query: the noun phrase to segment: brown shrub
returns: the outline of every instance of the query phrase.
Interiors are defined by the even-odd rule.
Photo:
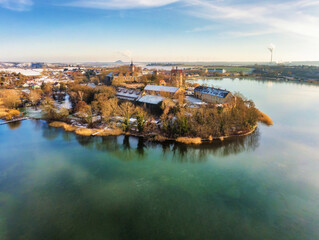
[[[19,110],[15,109],[10,109],[12,110],[9,110],[6,116],[6,120],[8,121],[22,116],[21,112]]]
[[[0,119],[6,117],[8,113],[4,110],[0,109]]]
[[[258,116],[259,114],[258,121],[259,121],[267,125],[268,126],[269,126],[273,125],[273,121],[272,120],[268,115],[258,110]]]
[[[67,124],[63,122],[53,121],[55,122],[51,122],[49,125],[49,126],[57,128],[65,128],[63,127]]]
[[[1,94],[2,95],[2,99],[3,105],[7,108],[11,109],[13,108],[17,108],[21,102],[20,95],[21,97],[21,93],[19,91],[13,90],[9,89],[11,90],[3,90]]]
[[[188,144],[201,144],[202,142],[201,138],[190,138],[184,137],[180,137],[176,139],[176,141],[181,143]]]

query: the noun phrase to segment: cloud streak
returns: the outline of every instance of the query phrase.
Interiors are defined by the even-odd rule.
[[[0,0],[0,7],[8,9],[14,11],[25,11],[29,10],[32,5],[33,5],[33,1],[31,0]]]
[[[131,9],[146,8],[150,8],[159,7],[171,4],[180,1],[178,0],[90,0],[92,1],[84,0],[76,0],[78,1],[74,1],[64,4],[66,6],[81,7],[86,8],[107,9]]]

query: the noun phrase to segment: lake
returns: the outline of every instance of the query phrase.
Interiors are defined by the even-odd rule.
[[[199,83],[239,92],[255,102],[258,108],[269,115],[274,120],[274,126],[269,127],[262,125],[250,136],[193,147],[177,144],[158,144],[147,142],[140,138],[128,137],[83,137],[54,128],[49,127],[44,121],[29,120],[11,125],[0,126],[0,240],[29,239],[35,240],[68,239],[86,240],[105,239],[191,239],[278,239],[319,240],[319,87],[292,83],[231,79],[213,80],[198,80]]]

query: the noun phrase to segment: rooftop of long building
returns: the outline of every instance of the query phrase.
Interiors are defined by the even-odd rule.
[[[164,92],[175,93],[181,88],[177,87],[166,86],[152,85],[147,85],[144,89],[144,91],[149,91],[160,92]]]
[[[199,87],[196,87],[194,91],[207,94],[222,98],[224,98],[230,93],[229,91],[216,88],[207,87],[201,86],[197,86]]]
[[[143,95],[142,97],[138,99],[138,102],[144,103],[153,104],[155,105],[160,103],[165,99],[166,99],[165,97],[150,95]]]
[[[117,87],[116,96],[119,98],[125,100],[136,100],[141,96],[141,92],[140,90],[128,89],[119,87],[118,89]]]

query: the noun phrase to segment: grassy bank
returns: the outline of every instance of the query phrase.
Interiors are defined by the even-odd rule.
[[[121,129],[117,128],[118,129],[91,129],[80,127],[75,126],[62,122],[57,121],[49,123],[49,126],[57,128],[62,128],[66,131],[71,132],[73,132],[78,135],[83,136],[116,136],[123,135],[124,133]],[[249,131],[243,132],[237,135],[217,137],[213,137],[211,136],[207,139],[202,139],[198,137],[197,138],[185,137],[179,137],[175,139],[165,137],[159,134],[154,137],[151,137],[150,140],[158,142],[175,141],[183,144],[192,145],[192,144],[197,145],[201,144],[204,142],[212,142],[216,140],[222,141],[229,138],[236,137],[246,136],[253,133],[256,130],[257,126],[257,124],[253,129]],[[138,135],[141,137],[145,137],[147,138],[151,136],[148,136]],[[133,134],[128,133],[128,135],[134,136],[138,136]]]

